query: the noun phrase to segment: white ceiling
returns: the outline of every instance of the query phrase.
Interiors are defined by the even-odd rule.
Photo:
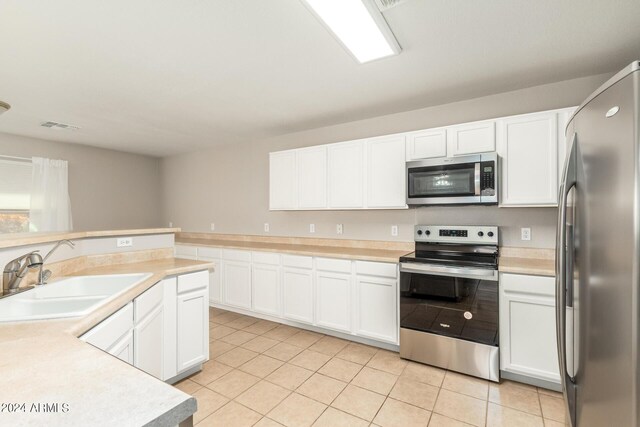
[[[640,55],[640,0],[410,0],[384,13],[404,52],[398,56],[363,65],[357,64],[298,0],[29,0],[1,0],[0,5],[0,99],[13,105],[11,110],[0,117],[0,132],[92,145],[159,156],[163,156],[221,144],[236,143],[561,80],[617,70]],[[43,129],[38,124],[50,120],[81,126],[81,131]]]

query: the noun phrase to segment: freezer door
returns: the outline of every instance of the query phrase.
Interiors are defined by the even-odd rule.
[[[615,83],[589,101],[572,120],[571,129],[576,134],[575,167],[575,193],[572,213],[566,210],[562,221],[571,225],[562,227],[564,248],[559,248],[559,257],[564,253],[558,273],[564,272],[564,295],[558,298],[564,305],[561,311],[573,318],[573,338],[566,341],[566,322],[564,332],[562,364],[566,374],[564,378],[567,391],[574,388],[575,401],[568,395],[573,427],[626,426],[638,426],[638,332],[640,328],[638,313],[638,246],[639,196],[638,103],[639,99],[638,72],[636,71]],[[572,359],[567,347],[576,353]],[[568,354],[573,363],[566,362]]]

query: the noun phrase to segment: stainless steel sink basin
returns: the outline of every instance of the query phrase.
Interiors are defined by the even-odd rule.
[[[0,322],[48,319],[81,316],[87,314],[109,299],[151,276],[150,272],[129,274],[82,276],[63,278],[45,285],[8,297],[0,299]]]

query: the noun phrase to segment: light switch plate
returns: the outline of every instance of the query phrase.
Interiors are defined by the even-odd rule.
[[[526,241],[530,241],[531,239],[531,228],[521,228],[521,240]]]
[[[309,233],[315,233],[315,224],[310,224],[309,227]]]
[[[336,232],[338,235],[342,235],[343,233],[343,225],[341,224],[337,224],[336,227]]]
[[[117,238],[117,247],[130,247],[133,245],[133,241],[132,237],[123,237],[121,238]]]
[[[264,232],[269,232],[270,230],[270,228],[269,223],[264,223]]]
[[[393,237],[397,237],[398,235],[398,226],[396,225],[392,225],[391,228],[391,234]]]

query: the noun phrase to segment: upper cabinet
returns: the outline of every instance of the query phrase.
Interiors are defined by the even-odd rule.
[[[405,135],[394,135],[367,140],[367,208],[406,208],[405,157]]]
[[[326,208],[327,204],[327,150],[326,146],[317,146],[308,148],[296,150],[297,162],[297,175],[298,183],[297,187],[298,197],[298,207],[301,209],[317,209]]]
[[[559,177],[565,155],[564,130],[572,109],[564,109],[511,117],[498,120],[498,144],[497,148],[501,163],[501,206],[557,206]]]
[[[270,154],[269,197],[270,209],[297,209],[297,181],[296,150],[287,150],[289,151],[274,152]]]
[[[362,208],[364,205],[364,178],[365,146],[362,140],[342,143],[332,144],[328,145],[328,190],[329,200],[328,207],[332,209],[345,209]]]
[[[481,122],[477,122],[461,125],[451,127],[447,129],[447,134],[448,156],[454,156],[465,155],[495,151],[495,143],[496,139],[495,130],[495,121],[485,121]]]
[[[446,128],[433,129],[411,132],[406,135],[406,161],[443,157],[447,156],[447,133]]]
[[[499,206],[503,207],[520,206],[557,206],[557,194],[566,155],[567,145],[564,130],[571,114],[575,111],[575,107],[548,111],[370,138],[270,153],[270,210],[406,209],[406,161],[460,156],[492,152],[498,152],[501,185]]]

